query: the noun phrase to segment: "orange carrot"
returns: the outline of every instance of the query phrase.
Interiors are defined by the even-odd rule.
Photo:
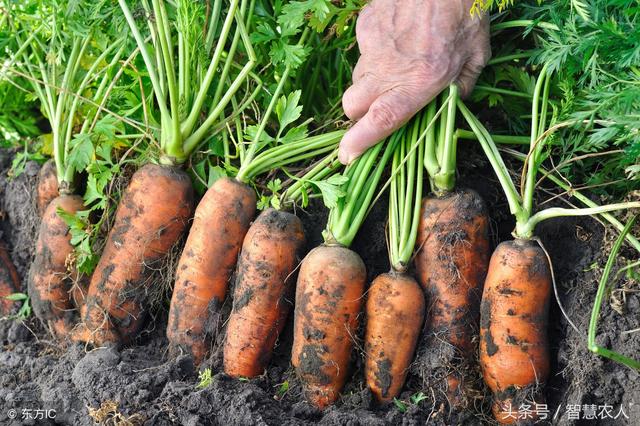
[[[262,374],[271,356],[276,340],[284,325],[292,304],[288,298],[293,296],[294,280],[292,276],[300,258],[300,254],[305,242],[303,227],[299,218],[293,214],[272,209],[267,209],[261,213],[246,234],[237,267],[237,274],[233,297],[233,308],[228,322],[226,340],[224,346],[224,373],[237,377],[254,377]]]
[[[550,269],[546,255],[536,242],[519,239],[502,243],[496,249],[492,257],[485,283],[481,309],[480,360],[485,382],[494,393],[495,397],[493,409],[495,417],[500,423],[507,424],[515,423],[517,416],[509,415],[517,411],[521,403],[534,404],[539,385],[545,382],[548,376],[550,365],[547,332],[548,312],[550,300],[551,282]]]
[[[476,192],[469,190],[460,190],[456,192],[448,192],[441,196],[426,197],[423,201],[417,246],[421,247],[415,260],[419,283],[424,287],[429,302],[426,324],[427,351],[437,351],[441,344],[453,347],[455,352],[445,367],[447,375],[446,392],[451,406],[458,409],[466,407],[469,402],[465,391],[471,379],[466,375],[472,367],[475,352],[474,337],[478,335],[479,306],[489,258],[488,223],[484,202]]]
[[[177,268],[176,281],[170,307],[167,335],[173,351],[183,350],[192,354],[196,363],[200,363],[204,358],[211,344],[211,340],[217,331],[220,309],[227,293],[228,283],[237,260],[238,253],[255,212],[256,204],[256,196],[254,190],[237,180],[229,178],[221,178],[214,183],[201,200],[196,210],[192,226]]]
[[[366,268],[360,256],[345,247],[323,245],[312,250],[303,261],[298,276],[295,305],[294,340],[292,351],[292,362],[303,382],[306,394],[311,403],[320,408],[324,408],[336,400],[348,376],[348,367],[355,334],[358,328],[359,321],[358,317],[361,307],[366,277]]]
[[[379,275],[372,283],[367,294],[366,312],[367,320],[365,339],[366,362],[365,369],[367,384],[379,401],[390,402],[400,393],[413,357],[424,319],[425,304],[423,292],[416,280],[406,274],[394,272]]]
[[[38,174],[36,190],[36,205],[38,214],[42,217],[49,203],[59,195],[58,181],[55,162],[52,159],[43,164]]]
[[[16,307],[16,303],[5,298],[8,296],[19,291],[20,287],[20,278],[4,244],[0,242],[0,316],[10,315]]]
[[[33,310],[36,316],[48,325],[51,330],[60,337],[66,336],[72,325],[74,307],[70,297],[71,282],[67,266],[68,258],[73,251],[73,247],[70,242],[71,238],[67,224],[57,213],[58,207],[71,214],[85,208],[81,197],[74,195],[61,195],[50,202],[43,215],[36,244],[34,260],[30,268],[28,279],[28,289]]]
[[[113,226],[110,230],[105,248],[91,279],[82,316],[84,322],[75,335],[76,340],[89,341],[97,344],[129,342],[142,327],[148,309],[147,288],[153,284],[149,279],[152,271],[185,231],[193,209],[193,189],[189,176],[178,167],[146,164],[134,174],[119,204]]]

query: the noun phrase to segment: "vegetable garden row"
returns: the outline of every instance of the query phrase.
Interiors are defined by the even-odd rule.
[[[166,333],[170,356],[190,354],[197,366],[210,356],[215,340],[223,335],[224,373],[240,379],[263,375],[286,321],[293,321],[292,363],[310,404],[321,409],[335,403],[348,379],[358,333],[362,330],[365,381],[380,404],[392,403],[400,395],[419,340],[434,337],[455,349],[455,361],[443,379],[451,411],[472,409],[473,375],[479,362],[484,382],[493,394],[493,414],[499,423],[515,423],[509,413],[523,404],[544,403],[544,385],[551,371],[547,328],[554,284],[553,261],[535,232],[541,222],[567,216],[598,216],[621,234],[609,257],[612,265],[623,242],[640,252],[640,243],[632,236],[629,212],[640,207],[633,191],[638,189],[640,54],[637,47],[615,63],[594,57],[581,68],[571,61],[584,52],[576,48],[556,58],[551,44],[572,31],[600,27],[599,47],[635,25],[637,12],[623,12],[623,1],[523,3],[507,12],[495,9],[493,33],[500,46],[470,100],[463,100],[453,84],[401,128],[346,167],[337,161],[337,149],[344,131],[339,99],[351,76],[355,20],[363,2],[226,0],[89,1],[6,2],[0,8],[0,47],[5,52],[0,77],[9,117],[2,126],[7,146],[18,147],[13,167],[15,174],[27,158],[44,162],[34,197],[42,221],[24,291],[6,248],[0,250],[2,316],[16,315],[28,306],[53,336],[92,347],[134,345],[156,306],[161,284],[157,272],[177,247],[181,250],[173,271]],[[513,238],[492,249],[490,223],[485,202],[475,191],[456,186],[456,170],[466,164],[457,154],[459,144],[478,144],[502,190],[515,223]],[[367,283],[367,265],[350,247],[375,202],[388,198],[386,237],[390,271]],[[306,239],[300,216],[316,198],[329,210],[323,244],[305,253]],[[596,345],[597,319],[612,266],[604,270],[587,343],[592,351],[639,370],[640,362]],[[583,206],[549,207],[540,203],[539,190],[547,182],[575,197]],[[121,192],[114,184],[130,166],[137,168]],[[576,189],[582,185],[601,197],[597,203]],[[233,302],[229,317],[222,312],[227,297]],[[10,110],[9,95],[25,103]],[[599,84],[616,93],[606,100]],[[557,21],[574,22],[564,33]]]

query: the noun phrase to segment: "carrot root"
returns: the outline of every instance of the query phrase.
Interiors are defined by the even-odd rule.
[[[267,209],[261,213],[246,234],[237,267],[236,281],[233,297],[233,308],[228,322],[226,339],[224,347],[224,372],[235,377],[254,377],[262,374],[270,358],[277,338],[283,328],[292,306],[291,299],[295,281],[294,271],[298,263],[305,240],[302,223],[298,217],[292,214],[271,209]]]
[[[526,240],[516,240],[501,243],[496,249],[492,257],[484,289],[481,310],[480,361],[485,382],[494,394],[494,414],[499,423],[510,424],[516,421],[510,413],[516,412],[521,403],[533,404],[549,373],[550,365],[547,336],[548,314],[551,290],[551,276],[547,258],[541,247],[537,243]]]
[[[147,289],[153,284],[150,280],[153,271],[184,232],[192,212],[194,195],[190,178],[185,172],[175,167],[147,164],[134,174],[120,201],[113,226],[110,231],[104,251],[90,281],[83,317],[84,322],[75,335],[76,340],[89,341],[97,345],[109,343],[126,343],[136,336],[144,322],[149,303]]]
[[[14,265],[4,244],[0,242],[0,317],[10,315],[16,310],[17,306],[16,302],[6,299],[6,297],[19,291],[20,287],[20,278]]]
[[[51,159],[44,163],[38,174],[36,190],[36,206],[39,216],[42,217],[49,203],[59,195],[58,182],[55,162]]]
[[[71,238],[67,224],[57,213],[58,207],[72,214],[84,208],[83,199],[78,195],[62,195],[51,201],[45,210],[39,230],[35,251],[35,256],[30,268],[28,278],[28,289],[33,311],[40,320],[47,324],[54,333],[60,337],[65,337],[72,327],[74,312],[74,307],[70,296],[71,280],[67,265],[69,256],[73,251],[73,247],[70,242]]]
[[[365,351],[366,355],[365,374],[367,384],[379,402],[388,403],[398,396],[404,384],[406,376],[413,357],[424,319],[425,303],[423,291],[415,279],[407,275],[393,272],[378,276],[371,285],[367,293],[366,312]]]
[[[255,213],[256,203],[256,195],[252,188],[234,179],[223,178],[216,181],[203,197],[196,210],[192,226],[177,268],[175,285],[171,302],[167,334],[172,352],[187,352],[192,354],[197,365],[204,359],[218,330],[221,306],[226,296],[229,281],[245,236]]]
[[[303,385],[307,398],[312,404],[321,409],[333,403],[338,397],[348,375],[350,357],[359,322],[358,317],[360,312],[366,278],[366,268],[361,258],[355,252],[340,246],[320,246],[311,251],[303,261],[299,272],[296,291],[294,334],[292,353],[292,362]]]
[[[421,350],[429,354],[438,353],[447,377],[445,391],[451,407],[457,410],[464,409],[471,402],[468,393],[474,379],[473,367],[475,348],[474,337],[478,335],[479,307],[483,285],[489,261],[488,219],[484,202],[476,192],[469,190],[459,190],[440,197],[426,197],[423,201],[417,246],[419,250],[415,260],[418,280],[425,290],[428,303],[425,338],[426,342]]]

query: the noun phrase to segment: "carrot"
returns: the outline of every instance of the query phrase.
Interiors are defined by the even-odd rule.
[[[68,225],[64,221],[57,213],[58,208],[72,214],[84,208],[83,199],[78,195],[61,195],[50,202],[44,212],[38,235],[35,250],[35,256],[30,268],[28,278],[28,289],[33,310],[37,317],[46,323],[52,331],[60,337],[64,337],[69,331],[72,325],[74,308],[69,294],[71,287],[67,265],[68,257],[73,251],[73,247],[70,242],[71,238]]]
[[[58,182],[55,162],[52,159],[43,164],[38,174],[36,190],[36,205],[39,216],[42,217],[46,208],[51,201],[59,195],[58,186]]]
[[[193,209],[194,196],[190,177],[177,167],[147,164],[135,172],[120,201],[113,226],[109,233],[104,251],[91,279],[82,316],[84,323],[75,336],[77,340],[89,341],[98,345],[130,341],[141,328],[148,309],[146,294],[147,288],[154,283],[148,281],[152,270],[185,231]]]
[[[16,303],[10,300],[6,299],[6,297],[19,291],[20,287],[20,278],[4,244],[0,242],[0,316],[10,315],[16,307]]]
[[[446,365],[446,393],[451,406],[460,410],[468,405],[467,393],[474,361],[475,346],[474,337],[478,335],[479,305],[489,260],[488,219],[484,202],[476,192],[469,190],[459,190],[455,192],[448,192],[441,196],[430,196],[423,199],[418,241],[419,250],[415,259],[418,280],[424,289],[429,300],[425,334],[427,340],[426,351],[440,351],[444,345],[454,348],[450,365]]]
[[[502,242],[492,255],[483,295],[481,308],[480,361],[485,381],[495,396],[493,411],[497,420],[502,423],[514,423],[515,419],[507,414],[517,412],[519,406],[528,401],[540,390],[539,385],[545,382],[548,376],[550,363],[547,336],[548,314],[551,290],[551,280],[550,269],[546,255],[536,242],[524,240]]]
[[[293,214],[272,209],[267,209],[261,213],[246,234],[237,266],[237,274],[233,297],[233,307],[229,319],[224,347],[224,372],[232,376],[239,377],[254,377],[262,374],[266,365],[270,358],[275,342],[283,327],[292,305],[288,298],[293,295],[293,272],[298,263],[305,241],[302,223],[298,217]]]
[[[358,327],[366,276],[366,268],[359,255],[348,249],[365,218],[383,171],[397,144],[397,140],[393,137],[389,142],[376,145],[347,167],[344,174],[348,181],[342,187],[344,196],[331,206],[328,223],[324,235],[325,243],[311,251],[302,262],[297,282],[294,317],[294,338],[292,350],[292,362],[301,381],[308,400],[315,406],[322,409],[336,401],[348,377],[350,356]],[[379,153],[385,144],[385,151],[378,160]]]
[[[389,203],[388,242],[391,272],[379,275],[372,283],[367,293],[365,338],[365,376],[367,385],[379,403],[388,403],[400,394],[413,357],[423,324],[425,309],[425,299],[422,289],[415,279],[407,273],[417,239],[423,183],[424,138],[419,138],[427,121],[420,114],[404,127],[395,133],[391,138],[400,141],[393,156]]]
[[[252,188],[234,179],[228,178],[221,178],[212,185],[198,205],[190,232],[177,268],[176,281],[172,297],[167,330],[167,336],[173,350],[185,350],[193,355],[196,363],[200,363],[206,354],[217,328],[221,305],[225,298],[230,278],[243,240],[255,213],[256,195]]]
[[[347,248],[338,246],[320,246],[311,251],[305,258],[301,266],[297,282],[295,305],[294,338],[292,353],[292,363],[304,384],[307,397],[311,403],[320,408],[324,408],[336,400],[348,376],[348,366],[354,338],[359,325],[358,316],[360,312],[366,277],[366,268],[360,256]]]
[[[415,279],[405,274],[393,272],[380,275],[373,281],[367,293],[366,312],[367,322],[365,336],[365,347],[366,357],[365,372],[367,384],[377,399],[382,402],[389,402],[399,395],[402,388],[415,351],[424,317],[425,303],[423,291]]]

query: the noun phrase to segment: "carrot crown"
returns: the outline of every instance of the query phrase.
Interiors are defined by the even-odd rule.
[[[424,112],[419,114],[405,126],[405,130],[401,132],[400,140],[393,156],[389,208],[389,255],[391,266],[395,271],[404,272],[411,259],[417,237],[420,218],[424,168],[421,160],[425,154],[425,138],[420,137],[435,114],[435,109],[430,106]]]
[[[367,215],[383,172],[386,165],[391,158],[405,130],[401,130],[396,132],[384,142],[378,144],[368,150],[360,157],[347,167],[344,174],[348,179],[342,186],[342,191],[345,195],[337,201],[336,205],[331,208],[326,229],[323,234],[326,244],[338,244],[349,247]]]
[[[145,19],[145,24],[149,29],[149,36],[144,36],[126,1],[118,0],[120,6],[143,58],[152,86],[153,93],[159,110],[161,162],[167,164],[182,164],[197,147],[209,136],[224,129],[227,122],[239,114],[250,104],[261,89],[262,84],[259,78],[251,72],[257,61],[246,29],[251,19],[251,13],[247,14],[248,0],[231,0],[227,11],[222,10],[222,1],[214,1],[209,14],[203,3],[189,0],[179,0],[174,3],[163,0],[142,0],[143,12],[154,19]],[[240,88],[250,77],[257,83],[255,89],[238,100],[236,96]],[[240,41],[247,59],[239,63],[234,60],[238,53]],[[230,103],[234,105],[233,112],[224,111]],[[170,22],[169,16],[175,16],[175,22]],[[174,9],[170,15],[166,9]],[[153,49],[148,47],[149,38]],[[202,60],[203,52],[206,59]]]
[[[441,116],[438,122],[438,126],[430,126],[427,132],[424,164],[429,176],[432,189],[437,194],[453,190],[455,186],[455,176],[457,145],[457,135],[455,131],[456,106],[458,95],[458,87],[453,83],[449,88],[441,94]],[[435,119],[437,112],[437,99],[427,106],[426,117],[429,122]]]

